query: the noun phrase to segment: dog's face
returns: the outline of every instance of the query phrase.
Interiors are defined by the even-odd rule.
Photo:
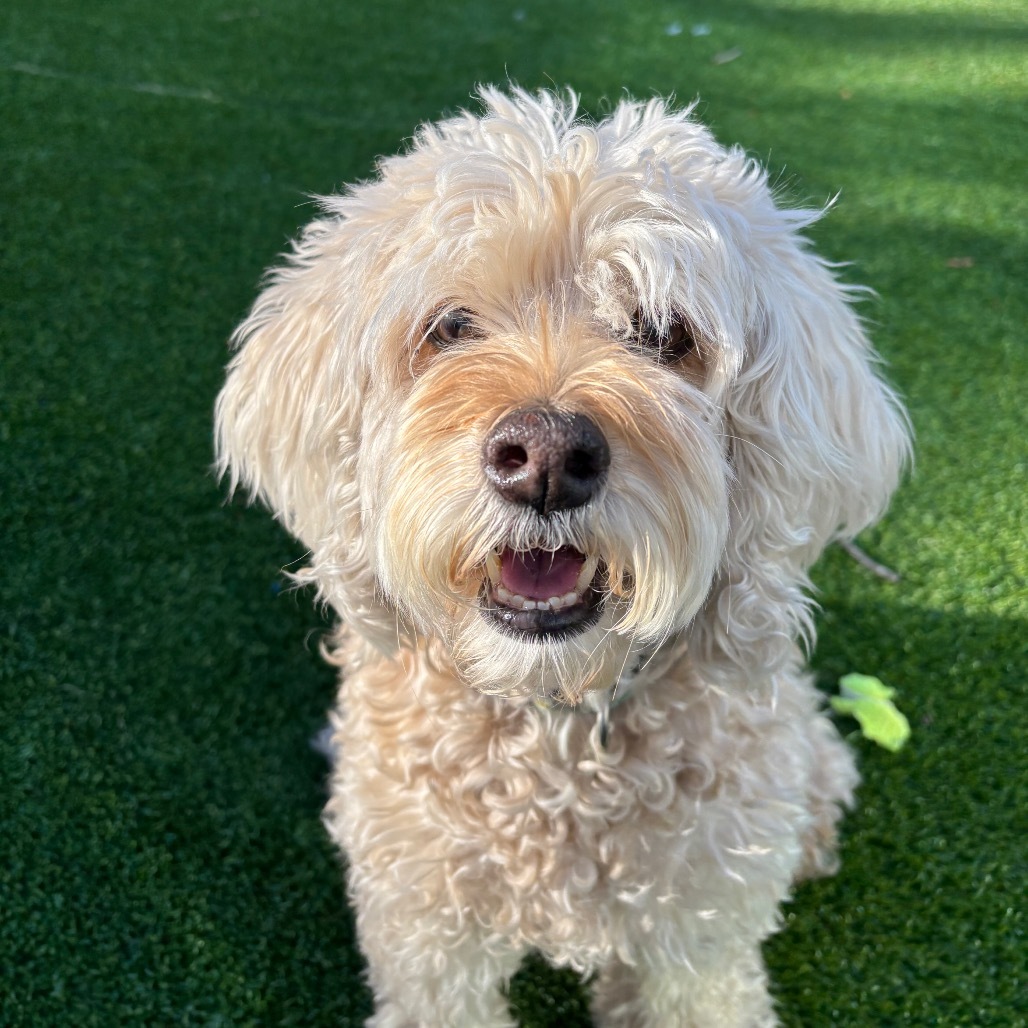
[[[410,153],[382,162],[380,178],[326,202],[326,217],[311,226],[244,322],[217,413],[221,464],[263,497],[312,551],[309,575],[353,629],[385,649],[414,634],[440,639],[467,683],[491,694],[540,693],[576,704],[588,690],[610,687],[629,661],[687,628],[703,608],[710,623],[727,617],[711,586],[787,596],[837,529],[857,530],[878,512],[894,485],[905,450],[904,423],[893,398],[872,372],[870,348],[840,288],[795,233],[813,217],[776,208],[761,171],[737,152],[724,150],[686,114],[669,114],[661,104],[623,105],[599,125],[574,125],[572,108],[556,98],[487,93],[484,117],[465,116],[421,131]]]
[[[574,264],[582,259],[552,238],[537,241],[538,281],[504,292],[508,269],[500,263],[487,283],[485,270],[511,246],[524,245],[525,213],[515,210],[496,222],[495,254],[478,253],[480,275],[460,276],[460,256],[443,274],[451,295],[430,293],[430,305],[418,319],[413,353],[401,344],[396,360],[412,369],[375,411],[370,449],[361,456],[361,494],[373,498],[365,523],[380,587],[423,633],[442,634],[459,670],[480,689],[501,692],[540,689],[573,703],[589,688],[609,686],[624,667],[631,647],[654,644],[692,618],[708,591],[719,562],[726,532],[729,467],[716,411],[698,383],[704,376],[698,334],[678,311],[649,315],[626,300],[613,315],[598,310],[591,282],[575,280]],[[543,210],[544,222],[566,221],[554,234],[567,235],[566,212]],[[588,229],[576,246],[590,244]]]

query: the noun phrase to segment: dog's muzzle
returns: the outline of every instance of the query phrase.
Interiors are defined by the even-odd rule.
[[[487,436],[483,452],[483,469],[498,494],[513,505],[529,507],[542,517],[583,506],[597,495],[610,464],[610,451],[605,437],[594,421],[585,414],[532,407],[516,410],[498,421]],[[560,637],[584,630],[598,620],[604,598],[598,586],[603,574],[599,559],[566,545],[556,550],[503,548],[489,557],[484,592],[483,614],[508,633],[537,638]]]

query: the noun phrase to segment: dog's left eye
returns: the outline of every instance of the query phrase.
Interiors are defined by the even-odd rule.
[[[443,348],[453,345],[459,342],[465,342],[477,336],[477,331],[473,315],[468,310],[458,309],[446,313],[437,318],[430,326],[426,337],[437,346]]]
[[[660,363],[672,363],[682,359],[696,348],[696,342],[691,326],[680,318],[670,322],[662,332],[641,314],[637,314],[633,320],[634,340],[640,345],[652,351]]]

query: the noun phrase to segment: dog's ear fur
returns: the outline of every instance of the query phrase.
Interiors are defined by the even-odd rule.
[[[332,351],[339,343],[339,295],[333,295],[327,248],[329,233],[323,224],[321,233],[309,229],[295,245],[286,265],[271,272],[265,287],[230,342],[234,352],[216,408],[216,443],[218,471],[228,476],[231,488],[246,487],[252,499],[261,499],[294,535],[312,547],[325,529],[317,520],[325,502],[317,493],[324,489],[335,450],[332,432],[354,427],[351,411],[342,403],[330,403]],[[326,425],[328,419],[345,420],[343,425]]]
[[[831,266],[813,254],[801,233],[819,214],[775,209],[767,193],[767,206],[752,222],[759,237],[750,252],[755,263],[753,303],[743,365],[725,403],[725,424],[735,476],[731,528],[724,569],[698,625],[700,638],[734,663],[768,671],[788,656],[791,646],[774,646],[800,636],[812,641],[813,627],[805,592],[808,569],[832,540],[851,537],[881,516],[910,457],[910,431],[903,405],[877,373],[878,361],[852,303],[856,290],[837,281]]]
[[[245,487],[252,499],[261,499],[292,534],[309,548],[310,565],[293,576],[299,583],[311,582],[347,623],[395,648],[395,620],[378,601],[361,531],[361,504],[357,481],[357,459],[361,441],[361,397],[366,386],[356,336],[363,314],[349,307],[361,296],[362,267],[368,240],[341,215],[316,221],[307,227],[283,266],[272,272],[254,306],[232,337],[235,354],[228,367],[226,382],[218,398],[215,417],[217,470],[229,479],[230,488]],[[331,553],[331,568],[320,562]]]

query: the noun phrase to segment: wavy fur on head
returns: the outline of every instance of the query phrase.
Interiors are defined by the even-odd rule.
[[[216,417],[220,469],[266,503],[311,552],[300,580],[312,582],[340,619],[333,655],[343,668],[335,725],[338,759],[326,823],[344,850],[380,1028],[498,1028],[513,1025],[501,990],[527,948],[598,977],[593,990],[596,1023],[608,1026],[758,1025],[775,1023],[758,949],[797,877],[831,870],[834,823],[857,781],[851,757],[825,719],[800,646],[812,638],[806,571],[831,540],[856,533],[882,513],[909,453],[905,414],[886,385],[846,288],[801,236],[819,213],[778,207],[761,167],[664,102],[622,103],[598,124],[576,120],[576,97],[482,89],[483,110],[420,129],[407,153],[381,162],[378,177],[327,199],[240,327]],[[483,466],[489,433],[509,414],[529,409],[588,416],[607,442],[610,463],[587,502],[543,513],[500,492]],[[531,636],[484,615],[497,594],[499,560],[542,550],[598,557],[592,616],[573,632]],[[670,354],[660,347],[684,331],[691,346]],[[457,338],[439,335],[445,319],[464,328]]]

